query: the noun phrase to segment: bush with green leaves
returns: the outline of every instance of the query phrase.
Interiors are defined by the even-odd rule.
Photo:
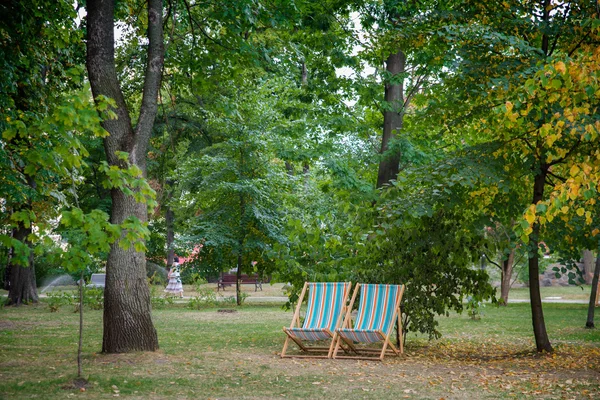
[[[160,265],[149,261],[147,261],[146,266],[147,277],[150,284],[162,285],[166,285],[168,281],[168,273],[166,269]]]
[[[94,310],[99,310],[103,309],[104,303],[104,288],[85,288],[83,292],[83,304],[90,307]]]
[[[74,296],[71,292],[65,292],[58,291],[54,292],[47,292],[47,302],[50,312],[58,312],[62,306],[71,305],[75,304],[76,300]]]
[[[79,307],[79,291],[53,291],[47,293],[47,303],[51,312],[57,312],[63,306],[74,306],[74,311],[78,313]],[[94,310],[99,310],[103,309],[104,301],[104,290],[101,288],[83,288],[83,302],[84,306],[87,306]]]
[[[216,305],[218,301],[217,298],[216,293],[213,288],[197,288],[196,291],[198,295],[191,298],[190,299],[187,305],[188,308],[193,309],[201,309],[206,307],[210,307]]]
[[[478,304],[484,300],[493,298],[494,290],[488,281],[487,273],[476,267],[475,262],[479,259],[484,238],[474,230],[464,229],[471,222],[468,214],[457,208],[453,210],[440,209],[430,216],[424,215],[419,218],[381,222],[375,231],[369,233],[357,254],[354,281],[378,283],[393,283],[406,285],[402,306],[404,330],[425,333],[431,338],[438,338],[442,334],[437,330],[438,322],[435,316],[446,315],[451,310],[461,313],[464,308],[464,301],[470,297],[472,304]]]
[[[158,286],[150,283],[149,279],[149,286],[152,308],[157,309],[163,308],[167,305],[171,305],[174,304],[174,300],[172,296],[165,296],[163,290]]]
[[[469,297],[466,306],[468,316],[473,320],[479,320],[482,318],[483,314],[482,310],[485,306],[485,304],[481,301],[479,301],[474,298],[470,296]]]

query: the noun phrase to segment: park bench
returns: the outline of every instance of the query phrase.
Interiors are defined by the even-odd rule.
[[[226,287],[235,285],[237,280],[237,274],[223,274],[219,279],[217,283],[217,288],[218,292],[221,289],[225,290]],[[263,280],[256,275],[250,276],[243,274],[240,279],[240,284],[255,284],[255,290],[256,292],[259,288],[262,292],[262,286]]]
[[[105,287],[105,282],[106,274],[104,273],[95,273],[91,275],[90,283],[87,285],[88,287],[103,288]]]

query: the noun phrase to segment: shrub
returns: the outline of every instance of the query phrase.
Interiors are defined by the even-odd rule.
[[[83,292],[83,301],[84,305],[89,306],[94,310],[99,310],[103,309],[104,299],[104,292],[103,288],[86,288]]]
[[[196,291],[199,294],[196,296],[191,298],[187,305],[188,308],[193,309],[200,309],[205,307],[214,306],[217,302],[217,297],[215,292],[213,288],[197,288]]]
[[[150,283],[160,285],[166,285],[168,279],[167,278],[168,274],[167,270],[163,267],[159,265],[152,262],[147,262],[146,265],[147,278],[151,279]]]
[[[149,286],[151,299],[151,303],[153,308],[158,309],[165,307],[166,305],[170,305],[174,304],[174,299],[171,297],[164,296],[161,289],[160,289],[155,285],[151,284],[149,278]]]
[[[60,307],[67,305],[71,305],[75,303],[75,299],[72,293],[68,292],[48,292],[47,295],[47,301],[50,312],[55,312],[59,311]]]

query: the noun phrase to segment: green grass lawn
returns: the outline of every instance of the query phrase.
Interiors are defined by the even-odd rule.
[[[281,398],[382,399],[402,398],[427,399],[569,398],[600,399],[600,330],[584,330],[587,307],[581,304],[544,304],[547,328],[556,352],[551,355],[535,355],[531,327],[529,304],[512,304],[506,307],[485,306],[481,320],[471,320],[465,314],[439,318],[444,338],[431,342],[414,334],[408,335],[405,356],[388,358],[382,363],[373,361],[284,359],[278,357],[284,338],[281,327],[290,323],[292,313],[276,305],[246,305],[231,313],[219,312],[219,308],[192,311],[178,303],[152,312],[161,347],[158,352],[108,355],[100,354],[102,335],[102,311],[85,310],[84,373],[91,383],[83,392],[70,385],[77,372],[76,361],[78,316],[67,306],[52,314],[44,303],[17,308],[7,307],[0,310],[0,399],[62,399],[67,398],[98,399],[120,397],[138,399]]]

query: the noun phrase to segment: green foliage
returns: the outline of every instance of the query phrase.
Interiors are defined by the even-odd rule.
[[[59,311],[60,307],[67,305],[71,305],[74,304],[74,298],[72,293],[68,292],[62,292],[58,291],[56,292],[51,292],[47,293],[47,302],[50,312],[55,312]]]
[[[405,330],[424,333],[432,338],[441,336],[435,315],[446,315],[450,309],[461,313],[464,308],[463,302],[469,295],[477,302],[490,298],[494,291],[488,282],[488,277],[485,272],[472,266],[480,257],[483,240],[481,236],[465,228],[463,224],[469,220],[469,215],[458,210],[436,210],[431,217],[425,216],[418,219],[395,221],[389,224],[382,222],[376,230],[365,235],[355,260],[355,279],[362,282],[391,283],[401,283],[406,285],[402,308]]]
[[[191,297],[186,308],[199,310],[207,307],[211,307],[217,304],[217,297],[214,289],[209,287],[201,288],[197,287],[195,290],[198,296]],[[235,298],[234,303],[235,305]]]
[[[234,257],[229,257],[221,252],[213,248],[205,249],[203,246],[203,251],[201,252],[201,256],[195,257],[185,263],[184,267],[181,271],[181,279],[184,284],[194,284],[199,279],[206,280],[218,277],[222,270],[230,268],[234,263]]]
[[[36,255],[34,258],[36,281],[37,287],[41,286],[44,281],[51,277],[61,275],[67,273],[60,262],[60,258],[55,255],[60,251],[54,246],[43,245],[39,247],[44,250],[44,254]],[[73,279],[77,280],[78,278]]]
[[[146,264],[146,268],[147,278],[149,279],[149,283],[155,285],[165,285],[168,280],[168,272],[163,266],[147,261]]]
[[[151,300],[151,304],[154,309],[160,309],[165,307],[165,306],[174,304],[174,298],[171,296],[165,296],[162,286],[160,287],[155,284],[149,279],[148,281]]]
[[[270,142],[274,139],[272,131],[278,115],[269,108],[269,104],[261,104],[257,95],[265,92],[269,89],[267,83],[265,88],[250,87],[256,92],[239,93],[235,102],[225,99],[219,100],[219,107],[208,121],[214,144],[197,151],[188,146],[186,159],[177,167],[178,180],[182,196],[176,210],[190,247],[202,243],[202,251],[196,262],[196,271],[207,275],[237,266],[244,272],[251,272],[249,265],[251,260],[262,260],[261,267],[267,261],[263,255],[273,243],[283,240],[281,233],[281,209],[278,199],[282,198],[281,189],[286,187],[281,163],[273,159]],[[243,258],[240,266],[238,257]]]
[[[230,296],[222,298],[222,300],[219,300],[219,304],[224,304],[222,305],[233,307],[237,305],[243,305],[245,301],[249,296],[249,294],[245,292],[239,292],[237,296]]]
[[[64,211],[61,219],[61,223],[70,233],[70,237],[77,240],[70,244],[68,250],[63,253],[61,257],[62,264],[67,271],[72,272],[80,271],[93,263],[95,255],[108,253],[111,244],[118,240],[121,234],[119,226],[109,223],[109,215],[99,210],[92,210],[89,214],[84,214],[82,210],[78,208],[72,208],[72,211]]]
[[[94,310],[99,310],[103,309],[104,303],[104,288],[85,288],[83,292],[83,304],[88,306]]]
[[[109,166],[107,162],[100,162],[99,170],[106,176],[106,180],[103,182],[103,186],[108,189],[112,189],[117,188],[122,191],[125,195],[133,197],[136,202],[146,204],[150,207],[156,206],[156,192],[150,187],[141,170],[137,165],[130,163],[129,158],[129,154],[124,152],[116,152],[117,157],[123,164],[123,166],[111,165]]]
[[[480,320],[484,314],[483,314],[482,310],[485,306],[485,304],[481,301],[479,301],[472,297],[469,297],[466,306],[467,311],[467,315],[473,320]]]
[[[74,306],[74,312],[79,312],[79,292],[77,291],[69,292],[71,291],[52,291],[47,293],[47,301],[50,312],[57,312],[63,306]],[[101,288],[83,288],[83,305],[87,306],[93,310],[102,310],[104,305],[104,290]]]

